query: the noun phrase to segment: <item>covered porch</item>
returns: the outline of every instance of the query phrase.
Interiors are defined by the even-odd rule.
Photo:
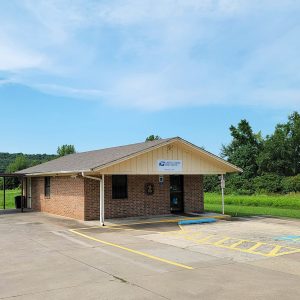
[[[104,225],[105,220],[115,218],[119,219],[126,218],[144,217],[167,216],[173,215],[182,216],[188,216],[204,214],[204,188],[203,184],[204,176],[193,174],[162,174],[149,175],[141,174],[137,175],[129,174],[125,175],[117,174],[88,174],[82,173],[81,175],[85,180],[85,220],[99,220],[101,225]],[[224,186],[222,184],[222,193],[220,193],[220,201],[223,205],[223,216],[224,214],[224,195],[223,190]],[[220,176],[220,180],[224,181],[223,176]]]
[[[1,211],[6,213],[15,211],[16,210],[20,210],[20,212],[24,212],[25,209],[30,208],[31,208],[31,179],[25,176],[25,174],[7,173],[0,173],[0,178],[2,178],[2,198],[2,202],[0,208]],[[14,195],[20,198],[17,199],[17,205],[12,206],[11,201],[7,203],[7,195],[10,190],[7,189],[8,178],[9,179],[15,179],[19,180],[20,187],[20,191],[19,195]]]

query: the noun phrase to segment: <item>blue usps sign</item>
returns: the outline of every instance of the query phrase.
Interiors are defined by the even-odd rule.
[[[182,160],[159,160],[158,159],[157,164],[158,171],[171,171],[178,172],[182,171]]]

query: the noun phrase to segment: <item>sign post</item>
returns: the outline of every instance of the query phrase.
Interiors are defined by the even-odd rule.
[[[3,176],[3,208],[5,211],[6,207],[6,178],[7,177]]]
[[[224,206],[224,196],[225,180],[223,174],[221,176],[221,183],[222,199],[222,213],[224,216],[225,211]]]

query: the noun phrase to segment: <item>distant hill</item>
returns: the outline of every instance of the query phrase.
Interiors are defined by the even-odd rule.
[[[25,157],[30,161],[30,165],[35,165],[54,159],[58,157],[57,155],[51,154],[53,155],[45,154],[24,154]],[[7,169],[8,165],[14,161],[18,155],[22,155],[22,153],[10,153],[0,152],[0,173],[5,173],[6,169]]]

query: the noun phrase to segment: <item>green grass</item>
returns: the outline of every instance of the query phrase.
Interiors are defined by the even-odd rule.
[[[14,197],[21,194],[21,193],[20,189],[16,189],[12,190],[6,190],[6,209],[16,208],[15,207],[15,202]],[[0,209],[3,209],[3,190],[0,190]]]
[[[268,215],[283,217],[300,218],[300,194],[275,195],[225,195],[225,213],[234,216]],[[221,203],[221,195],[217,193],[205,193],[205,211],[221,212],[222,208]],[[20,195],[20,189],[6,190],[6,209],[15,208],[14,199],[15,195]],[[0,189],[0,209],[3,209],[3,191]]]
[[[300,218],[300,194],[275,195],[225,195],[225,213],[234,216],[266,215],[285,217]],[[221,203],[221,195],[216,193],[205,193],[205,211],[221,212],[222,208]]]

